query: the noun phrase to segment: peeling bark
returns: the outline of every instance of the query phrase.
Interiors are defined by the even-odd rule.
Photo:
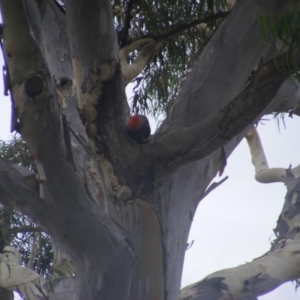
[[[256,16],[282,9],[283,3],[274,2],[270,3],[249,1],[243,1],[235,4],[230,14],[224,21],[203,51],[198,61],[187,78],[171,110],[170,114],[159,130],[164,132],[173,127],[189,127],[207,119],[212,116],[240,93],[249,77],[249,71],[257,68],[258,58],[268,58],[275,49],[273,43],[262,43],[260,29],[256,21]],[[212,180],[224,164],[224,152],[227,158],[246,133],[246,129],[226,143],[224,148],[213,152],[199,161],[187,164],[177,169],[171,176],[162,181],[160,194],[166,195],[162,206],[164,225],[166,251],[168,255],[166,264],[168,269],[166,288],[168,292],[169,299],[175,299],[179,295],[173,285],[180,286],[181,275],[185,248],[191,221],[197,207],[199,200]],[[253,120],[253,124],[265,113],[271,110],[267,107],[264,112]],[[177,211],[181,211],[180,216],[175,218],[170,216]],[[279,100],[276,96],[272,101],[270,108]]]
[[[298,267],[300,258],[299,254],[300,246],[300,242],[298,238],[297,240],[287,241],[283,246],[260,257],[246,264],[216,272],[208,276],[201,281],[188,286],[182,289],[180,300],[187,300],[200,299],[211,300],[240,299],[255,299],[273,290],[285,282],[299,278],[300,272]]]
[[[5,160],[0,159],[0,202],[19,210],[45,229],[54,241],[57,267],[65,260],[75,271],[76,277],[70,276],[71,290],[64,290],[60,284],[49,298],[54,300],[65,293],[71,299],[178,299],[182,267],[188,233],[198,202],[208,193],[207,188],[218,171],[223,171],[227,158],[242,138],[246,130],[264,114],[273,110],[282,98],[279,94],[281,84],[288,78],[287,71],[279,72],[268,58],[276,51],[271,41],[262,42],[257,19],[262,14],[280,12],[284,7],[282,1],[239,1],[205,48],[194,69],[188,77],[170,114],[158,132],[146,144],[138,145],[126,135],[125,124],[129,110],[124,90],[125,81],[138,74],[155,51],[157,45],[139,56],[135,63],[140,66],[127,78],[133,69],[124,71],[124,62],[128,48],[124,47],[119,61],[116,37],[109,1],[66,1],[67,13],[65,17],[52,1],[0,0],[4,23],[3,34],[5,56],[10,73],[20,131],[28,146],[39,177]],[[256,274],[261,271],[257,266],[257,272],[251,273],[244,269],[247,293],[252,293],[257,281],[269,279]],[[217,286],[216,296],[230,284],[223,280],[223,272],[207,281],[207,286]],[[251,72],[256,66],[262,55],[265,59],[263,66],[258,70],[249,84],[245,85]],[[293,104],[297,93],[291,96]],[[279,58],[277,64],[284,63]],[[294,246],[287,243],[287,248]]]
[[[300,165],[292,169],[286,170],[282,168],[269,168],[258,133],[255,128],[251,128],[246,135],[250,150],[253,164],[255,167],[256,180],[262,183],[281,182],[285,183],[287,189],[287,193],[284,204],[275,229],[276,238],[272,243],[270,251],[248,263],[232,268],[219,271],[211,274],[202,280],[186,287],[181,290],[181,295],[180,299],[185,300],[201,299],[210,300],[241,299],[255,299],[273,290],[282,284],[286,282],[298,279],[300,275],[299,262],[300,264],[300,236],[299,232],[300,220],[299,216],[300,214],[299,204],[300,200],[299,194],[300,182]]]
[[[120,51],[120,62],[123,74],[125,78],[125,82],[128,83],[138,76],[149,62],[155,53],[162,44],[150,38],[146,38],[137,41],[133,43],[128,46],[124,47]],[[144,45],[138,56],[132,64],[128,64],[127,60],[128,58],[128,54],[133,51],[137,49],[140,45]]]

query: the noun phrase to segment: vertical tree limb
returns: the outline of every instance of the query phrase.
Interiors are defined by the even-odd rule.
[[[247,133],[245,137],[247,140],[249,146],[252,159],[252,162],[255,167],[255,178],[258,182],[263,183],[285,182],[286,169],[282,168],[269,168],[264,152],[262,144],[258,133],[256,128],[252,127]],[[299,170],[299,165],[298,167],[292,169],[293,174],[298,177],[300,175]]]

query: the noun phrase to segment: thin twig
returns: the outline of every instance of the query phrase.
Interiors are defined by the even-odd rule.
[[[38,260],[36,265],[37,267],[37,273],[40,274],[41,267],[42,253],[42,242],[41,233],[38,233],[38,243],[39,255]]]
[[[205,198],[208,194],[219,186],[225,181],[228,179],[228,176],[227,176],[218,182],[213,182],[207,189],[201,198],[200,198],[199,202]]]
[[[215,14],[210,14],[207,16],[203,18],[196,20],[194,20],[188,23],[174,25],[172,30],[168,31],[168,32],[157,35],[147,34],[148,35],[143,35],[139,38],[152,38],[157,41],[164,40],[180,35],[185,31],[202,23],[206,23],[213,20],[226,17],[227,16],[229,12],[219,12]]]
[[[42,227],[23,226],[19,227],[17,227],[9,229],[9,233],[13,233],[28,232],[44,232],[44,229],[43,231]]]
[[[122,39],[120,43],[120,48],[122,48],[126,46],[129,33],[129,29],[131,25],[130,24],[132,17],[131,13],[134,0],[128,0],[125,12],[125,17],[124,26],[122,32]]]
[[[37,234],[36,232],[33,236],[33,240],[31,246],[31,255],[29,260],[27,264],[27,268],[32,269],[33,269],[33,262],[35,258],[36,254],[36,242]]]

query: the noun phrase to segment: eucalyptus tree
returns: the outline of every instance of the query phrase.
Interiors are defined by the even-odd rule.
[[[290,74],[297,74],[299,62],[298,43],[298,1],[227,1],[108,1],[88,0],[44,1],[1,0],[3,50],[6,64],[4,72],[7,91],[12,99],[12,129],[20,133],[28,147],[34,168],[28,169],[5,159],[0,159],[0,200],[3,205],[21,212],[51,237],[54,256],[52,275],[46,279],[32,270],[32,264],[21,268],[19,255],[15,248],[6,245],[1,260],[2,287],[19,289],[27,299],[165,299],[253,299],[286,281],[298,278],[298,272],[277,278],[275,270],[281,266],[273,260],[266,260],[273,268],[236,269],[240,275],[235,279],[228,270],[221,271],[183,290],[180,297],[180,281],[188,234],[197,205],[218,183],[212,183],[214,177],[224,170],[227,158],[252,126],[265,114],[283,112],[298,113],[298,82]],[[154,115],[163,110],[167,116],[159,128],[144,144],[138,144],[126,135],[126,123],[131,112],[125,94],[125,85],[135,81],[131,110],[148,110]]]

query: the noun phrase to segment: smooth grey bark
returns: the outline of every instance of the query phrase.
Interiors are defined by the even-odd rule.
[[[46,175],[46,179],[40,179],[45,190],[45,199],[40,199],[45,207],[49,208],[49,213],[39,214],[30,217],[45,228],[50,234],[71,256],[74,262],[75,269],[82,270],[78,275],[81,293],[78,293],[80,298],[97,299],[97,286],[105,281],[104,271],[116,275],[110,278],[118,287],[122,286],[123,279],[113,272],[115,266],[119,266],[125,274],[133,264],[134,258],[124,234],[112,219],[107,215],[103,209],[95,210],[95,205],[82,179],[85,170],[81,168],[80,163],[87,164],[87,155],[82,155],[80,159],[68,157],[71,145],[68,141],[68,128],[63,128],[64,124],[60,112],[55,91],[55,85],[46,66],[43,55],[48,49],[44,47],[38,48],[35,37],[31,35],[27,23],[24,7],[34,16],[34,13],[41,16],[44,11],[34,3],[25,2],[23,7],[22,1],[1,1],[4,25],[4,43],[8,65],[11,70],[10,74],[15,99],[19,115],[21,132],[37,165],[41,162],[43,171]],[[29,97],[26,90],[27,76],[28,72],[34,72],[29,79],[42,73],[43,88],[41,93],[36,96]],[[119,295],[114,295],[118,290],[109,288],[107,292],[104,287],[100,293],[113,293],[111,298],[119,298]],[[24,39],[16,43],[13,37],[21,35]],[[45,20],[40,17],[32,20],[43,22]],[[36,26],[34,31],[38,32],[43,26]],[[50,219],[55,220],[55,224],[50,225]],[[91,189],[100,190],[94,184]],[[104,252],[108,255],[98,255]],[[34,207],[27,208],[32,211]],[[52,20],[57,16],[52,15]],[[76,105],[72,109],[76,111]],[[76,113],[79,124],[78,113]],[[75,149],[74,156],[77,154]]]
[[[0,288],[0,299],[5,300],[13,300],[14,298],[13,292],[9,290],[2,288]]]
[[[178,96],[171,113],[160,129],[164,131],[171,127],[182,127],[194,125],[201,120],[203,121],[213,115],[223,106],[238,95],[246,82],[251,70],[255,70],[261,57],[270,57],[274,50],[273,42],[267,43],[262,40],[261,33],[257,20],[258,16],[282,10],[287,3],[282,1],[239,1],[217,31],[203,51],[192,71],[189,75]],[[216,175],[224,167],[224,162],[241,140],[246,132],[247,128],[227,142],[222,149],[217,150],[199,161],[187,164],[179,168],[160,185],[167,188],[165,192],[168,196],[163,205],[164,228],[167,252],[167,266],[169,267],[166,286],[170,299],[176,299],[177,292],[174,286],[180,284],[184,253],[191,222],[200,198]],[[253,121],[257,121],[264,113],[260,113]],[[180,211],[179,215],[173,212]]]
[[[199,200],[218,171],[223,169],[226,159],[238,144],[247,126],[258,120],[271,107],[274,96],[288,75],[277,72],[272,62],[266,62],[242,93],[244,84],[262,56],[268,58],[275,50],[273,44],[262,41],[257,18],[263,14],[282,11],[288,1],[239,1],[207,45],[194,69],[188,77],[169,116],[157,134],[150,138],[147,144],[138,146],[125,135],[125,124],[129,111],[124,91],[124,81],[118,61],[115,36],[108,1],[67,1],[68,17],[64,17],[52,1],[37,2],[0,0],[4,23],[4,40],[5,56],[9,67],[14,97],[18,111],[18,125],[37,167],[39,177],[38,185],[24,186],[22,182],[35,183],[35,177],[24,175],[2,159],[0,182],[0,202],[17,208],[46,229],[61,249],[70,255],[75,268],[78,299],[175,299],[179,298],[180,280],[188,233]],[[7,180],[6,173],[14,180]]]

